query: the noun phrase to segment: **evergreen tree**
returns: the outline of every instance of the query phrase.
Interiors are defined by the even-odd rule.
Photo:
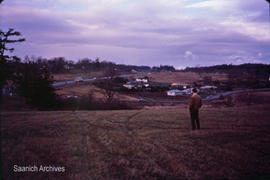
[[[13,60],[17,61],[20,59],[15,56],[10,56],[5,54],[6,50],[7,51],[11,53],[14,51],[14,48],[10,48],[6,45],[14,43],[26,41],[25,40],[24,38],[17,38],[16,40],[16,37],[21,36],[21,33],[17,31],[14,31],[14,29],[10,29],[6,32],[5,32],[0,29],[0,99],[2,96],[2,89],[6,82],[8,78],[10,78],[12,74],[12,70],[10,66],[10,61]]]

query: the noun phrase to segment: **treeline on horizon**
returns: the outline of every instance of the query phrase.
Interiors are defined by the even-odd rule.
[[[98,57],[94,60],[87,58],[82,59],[75,62],[71,60],[67,60],[63,57],[59,57],[48,59],[40,57],[36,58],[31,56],[31,60],[27,55],[21,63],[27,62],[31,62],[35,64],[40,67],[46,67],[50,73],[64,73],[80,71],[86,72],[97,71],[106,71],[117,70],[123,72],[130,72],[134,71],[143,72],[159,72],[163,71],[174,72],[186,72],[209,73],[232,73],[240,71],[243,72],[252,73],[256,72],[261,74],[262,73],[270,74],[270,64],[257,64],[249,63],[237,65],[228,64],[216,65],[212,66],[194,67],[187,67],[182,70],[177,70],[174,66],[168,65],[153,66],[153,67],[142,65],[137,65],[117,64],[111,61],[101,60]]]
[[[40,67],[45,67],[52,73],[64,73],[82,71],[82,72],[101,71],[106,71],[117,70],[123,72],[130,72],[134,71],[143,72],[153,71],[157,72],[162,71],[171,71],[173,72],[177,70],[172,66],[166,65],[160,65],[159,67],[155,66],[152,67],[148,66],[141,66],[131,65],[121,64],[117,64],[113,62],[104,60],[99,60],[101,59],[97,58],[94,60],[87,58],[82,59],[75,62],[71,60],[67,60],[63,57],[58,57],[50,59],[39,57],[38,58],[34,57],[29,58],[27,55],[22,62],[21,60],[21,63],[25,63],[30,62],[34,63]]]
[[[202,73],[200,72],[211,73],[233,73],[238,71],[245,72],[250,72],[265,73],[269,75],[270,73],[270,64],[247,63],[245,64],[236,65],[228,64],[216,65],[212,66],[198,67],[187,67],[183,70],[180,71],[185,72],[195,72]]]

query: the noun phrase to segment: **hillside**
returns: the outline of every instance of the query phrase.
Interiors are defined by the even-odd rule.
[[[191,131],[189,118],[186,105],[173,107],[123,111],[90,111],[16,112],[2,112],[2,143],[3,171],[5,179],[55,179],[156,179],[160,178],[175,179],[270,179],[270,145],[269,141],[270,137],[269,104],[256,105],[233,107],[213,107],[206,104],[201,111],[201,123],[202,129],[198,131]],[[12,170],[14,164],[25,165],[41,165],[64,166],[66,170],[64,173],[20,173],[14,174]]]

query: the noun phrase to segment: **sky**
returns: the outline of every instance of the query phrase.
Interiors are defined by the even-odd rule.
[[[64,57],[68,60],[76,61],[85,58],[105,60],[123,64],[156,66],[163,65],[172,65],[177,68],[200,66],[206,66],[223,64],[261,63],[270,64],[270,29],[269,4],[264,0],[11,0],[4,0],[0,7],[0,27],[4,32],[11,28],[21,32],[26,41],[15,45],[15,50],[13,54],[23,58],[27,55],[31,56],[48,58],[59,57]]]

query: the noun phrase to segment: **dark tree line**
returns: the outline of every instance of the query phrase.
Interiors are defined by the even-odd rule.
[[[270,68],[270,65],[264,64],[256,64],[246,63],[248,64],[234,65],[231,64],[227,65],[228,64],[219,65],[204,67],[188,67],[181,71],[188,72],[198,72],[215,73],[215,72],[222,73],[235,72],[239,71],[244,72],[252,72],[261,71],[261,73],[264,73],[269,72]]]
[[[40,57],[36,58],[37,57],[26,57],[24,62],[31,61],[32,61],[38,64],[42,67],[42,66],[46,66],[50,72],[55,74],[60,73],[72,73],[81,72],[85,73],[90,72],[104,71],[105,72],[114,70],[118,70],[124,72],[129,72],[133,69],[140,71],[144,71],[146,68],[148,71],[148,68],[138,66],[119,65],[112,62],[106,61],[101,61],[98,57],[94,60],[93,60],[86,58],[82,59],[75,63],[74,61],[68,60],[62,57],[60,57],[49,59],[44,58]],[[150,66],[149,69],[151,69]]]
[[[225,65],[220,65],[205,67],[189,67],[182,71],[185,71],[183,72],[212,73],[224,73],[228,74],[228,80],[227,84],[231,87],[228,88],[231,89],[234,87],[241,88],[259,88],[270,87],[269,76],[270,78],[270,65],[268,64],[253,64],[229,65],[223,64]]]
[[[52,87],[53,79],[53,78],[46,67],[38,67],[37,63],[31,62],[21,63],[21,67],[17,72],[16,83],[18,87],[17,91],[19,95],[26,98],[29,104],[30,104],[35,107],[37,107],[41,109],[49,109],[54,108],[57,104],[56,94],[54,93],[55,89]]]
[[[30,58],[26,56],[25,61],[33,61],[37,63],[42,67],[42,66],[46,66],[50,72],[55,74],[60,73],[73,73],[80,72],[84,73],[102,71],[106,72],[114,70],[118,70],[117,71],[129,73],[133,71],[142,72],[149,72],[151,71],[156,72],[165,71],[169,71],[173,72],[176,71],[174,67],[173,66],[163,65],[151,67],[147,66],[140,66],[130,65],[118,64],[108,61],[103,60],[101,61],[98,57],[94,60],[87,58],[82,59],[76,62],[75,62],[71,60],[67,60],[63,57],[60,57],[49,59],[38,57],[39,58],[33,57]]]
[[[25,62],[21,62],[20,58],[10,55],[15,49],[10,47],[13,43],[17,43],[25,41],[25,39],[21,37],[21,33],[10,28],[7,32],[0,30],[0,92],[1,104],[2,102],[2,88],[10,88],[15,89],[16,93],[21,96],[26,98],[31,105],[40,109],[46,109],[53,108],[56,104],[56,97],[54,93],[54,89],[52,86],[53,79],[47,67],[38,62],[33,62],[26,58]],[[10,54],[6,54],[7,51]]]
[[[163,71],[168,71],[172,72],[176,71],[174,67],[173,66],[165,65],[161,65],[158,67],[154,66],[153,68],[152,66],[152,71],[158,72]]]

